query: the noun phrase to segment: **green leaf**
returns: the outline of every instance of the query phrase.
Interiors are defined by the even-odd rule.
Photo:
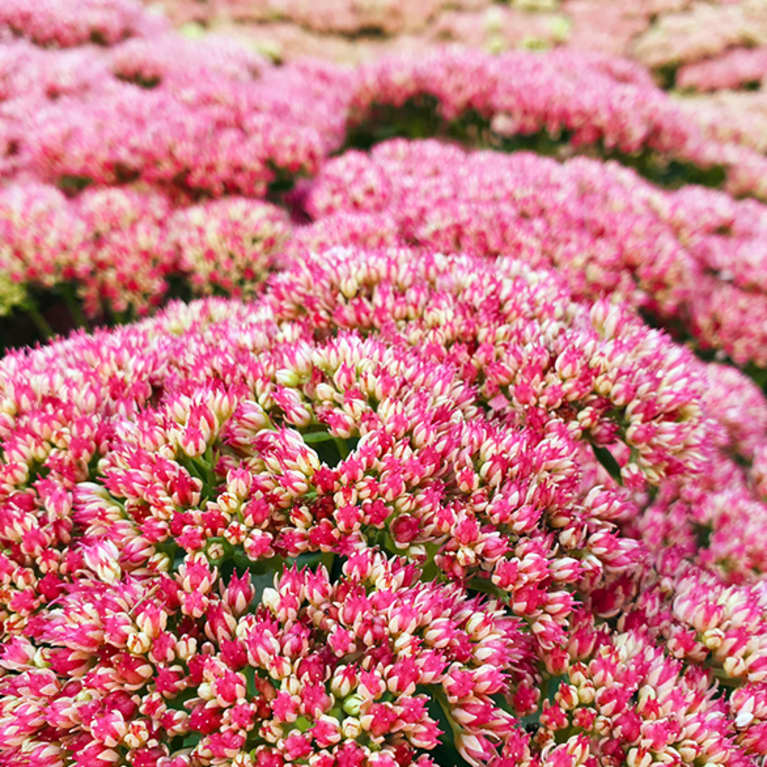
[[[427,706],[428,714],[437,724],[442,733],[439,738],[439,745],[428,754],[442,767],[467,767],[468,763],[463,759],[455,746],[454,739],[454,730],[455,726],[450,720],[439,699],[434,686],[416,688],[416,692],[426,694],[429,699]]]
[[[592,443],[592,448],[597,459],[600,463],[610,475],[619,485],[623,485],[620,466],[612,454],[608,449]]]
[[[299,716],[295,722],[295,727],[301,732],[305,732],[312,726],[312,722],[304,716]]]
[[[190,699],[196,696],[196,689],[187,689],[182,692],[167,702],[167,707],[176,710],[185,711],[186,709],[184,704]]]
[[[249,700],[257,697],[258,692],[255,683],[255,676],[256,672],[254,666],[248,666],[243,670],[246,680],[246,693]]]
[[[302,433],[302,438],[305,443],[309,444],[327,441],[335,439],[333,438],[326,429],[325,431],[321,431],[305,433]]]
[[[201,733],[189,733],[184,739],[182,745],[183,748],[193,748],[197,746],[201,738]]]
[[[260,603],[263,593],[265,589],[273,587],[274,583],[274,572],[269,572],[262,574],[255,574],[251,576],[251,582],[255,590],[254,602]]]
[[[480,592],[495,598],[504,603],[508,603],[509,595],[489,580],[481,577],[475,577],[467,582],[467,588],[474,591]]]
[[[561,683],[564,682],[569,683],[569,678],[567,674],[564,674],[552,677],[549,677],[546,682],[545,695],[545,699],[551,702],[556,694]]]

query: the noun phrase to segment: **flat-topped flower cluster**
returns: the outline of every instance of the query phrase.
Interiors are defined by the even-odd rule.
[[[660,190],[618,164],[578,158],[561,163],[529,153],[471,152],[433,140],[419,141],[393,140],[379,144],[366,154],[354,150],[328,161],[302,192],[303,206],[315,222],[296,232],[290,247],[299,259],[303,250],[331,244],[408,244],[439,250],[468,252],[492,258],[510,253],[535,267],[555,267],[577,297],[591,300],[611,295],[654,315],[657,321],[693,340],[702,349],[721,350],[739,364],[767,365],[767,311],[765,246],[767,208],[751,200],[736,201],[721,192],[700,187],[685,187],[676,191]]]
[[[402,249],[335,249],[308,255],[270,279],[264,292],[248,305],[220,299],[174,305],[151,320],[6,355],[2,369],[0,522],[3,636],[0,654],[0,752],[6,765],[192,767],[199,765],[441,765],[571,765],[677,763],[752,764],[766,753],[767,648],[765,637],[763,462],[767,405],[758,389],[733,368],[704,364],[618,303],[574,301],[562,279],[514,260]],[[735,507],[755,538],[733,545]],[[690,545],[705,528],[710,540]]]
[[[339,165],[330,155],[399,132],[409,136],[438,135],[501,151],[528,147],[565,157],[581,153],[611,157],[660,182],[675,185],[690,180],[713,184],[723,177],[728,193],[764,197],[765,157],[725,132],[721,140],[702,130],[681,105],[667,97],[638,64],[586,51],[514,52],[500,56],[450,49],[417,58],[389,57],[351,70],[311,60],[275,67],[235,39],[213,34],[192,42],[171,29],[162,17],[128,1],[78,4],[60,0],[25,9],[24,3],[9,3],[0,14],[2,89],[0,105],[0,221],[4,234],[0,255],[0,315],[35,319],[40,337],[83,324],[145,315],[170,297],[212,293],[247,295],[274,264],[273,251],[308,214],[317,219],[318,202],[306,207],[299,194],[290,197],[292,222],[268,204],[281,204],[299,176],[329,173]],[[623,199],[641,187],[640,201],[620,213],[622,261],[640,262],[628,271],[654,271],[649,288],[667,327],[679,323],[705,347],[723,351],[741,364],[763,365],[763,294],[759,283],[763,209],[754,203],[734,203],[729,197],[687,190],[668,196],[628,173],[580,162],[564,166],[579,176],[602,176]],[[443,146],[443,157],[413,156],[413,163],[446,162],[429,184],[460,182],[458,167],[472,167],[472,191],[428,204],[433,235],[416,237],[444,251],[475,236],[461,231],[486,227],[473,218],[480,185],[498,183],[491,166],[507,163],[519,193],[520,158],[479,155],[466,160]],[[585,280],[601,282],[602,258],[613,259],[612,246],[600,240],[603,220],[575,236],[571,220],[593,217],[591,201],[580,199],[577,187],[603,183],[581,179],[566,186],[570,199],[549,203],[570,212],[531,216],[514,237],[556,242],[555,265],[574,259],[564,249],[599,251]],[[481,202],[493,224],[492,247],[508,240],[508,211],[492,211]],[[379,177],[403,172],[388,155],[383,170],[372,170],[353,184],[387,184]],[[637,205],[653,218],[652,235],[627,230]],[[52,293],[76,304],[73,311],[39,311]],[[366,235],[391,242],[392,223],[387,219]],[[550,162],[523,170],[546,180],[557,174]],[[108,226],[97,220],[106,204],[122,211]],[[613,288],[631,292],[621,267],[621,276],[603,275]],[[516,254],[540,263],[537,243]],[[662,251],[660,258],[643,258],[645,245]],[[388,206],[412,207],[409,201],[390,196]],[[347,221],[353,231],[369,231],[362,222]],[[352,213],[371,206],[355,199]],[[243,200],[215,203],[215,199],[232,196]],[[700,228],[716,220],[701,240]]]

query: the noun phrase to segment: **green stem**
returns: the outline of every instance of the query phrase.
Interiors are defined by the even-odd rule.
[[[25,311],[32,321],[45,342],[50,339],[55,335],[53,330],[50,325],[39,310],[34,302],[30,299],[24,306]]]
[[[206,479],[212,492],[218,483],[218,478],[216,472],[216,466],[219,459],[219,455],[218,451],[214,449],[212,445],[209,445],[206,450],[202,458],[202,462],[206,475]]]
[[[345,440],[338,437],[334,437],[333,440],[339,453],[341,460],[345,459],[349,453],[349,449],[347,444]]]
[[[438,703],[443,712],[444,716],[452,731],[454,739],[456,739],[463,734],[463,730],[454,720],[451,713],[451,708],[442,686],[431,686],[434,698]]]
[[[425,582],[430,582],[438,579],[441,575],[441,571],[436,562],[436,556],[441,548],[441,544],[433,543],[434,542],[425,544],[426,552],[426,559],[422,567],[422,571],[421,580]]]
[[[717,666],[713,658],[710,658],[703,664],[711,670],[713,675],[722,686],[729,688],[737,688],[743,684],[743,680],[729,676],[724,670],[723,668]]]
[[[336,555],[332,552],[325,552],[321,554],[320,560],[321,564],[325,566],[329,577],[331,576],[332,570]]]
[[[439,569],[433,558],[423,566],[421,580],[424,582],[432,582],[439,576]]]
[[[74,285],[67,283],[61,286],[61,294],[67,306],[71,319],[76,327],[88,327],[88,322],[84,314],[76,295]]]

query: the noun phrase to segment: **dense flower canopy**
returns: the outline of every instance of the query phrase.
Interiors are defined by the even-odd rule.
[[[748,392],[749,381],[732,369],[705,365],[618,306],[575,303],[557,277],[510,259],[494,264],[477,256],[426,255],[400,250],[332,250],[303,259],[271,279],[263,296],[250,306],[216,300],[174,306],[154,320],[5,356],[3,424],[4,666],[2,746],[12,757],[58,765],[68,752],[77,764],[210,764],[235,757],[243,764],[300,763],[310,753],[314,764],[428,764],[445,731],[471,764],[574,763],[581,751],[613,764],[647,749],[683,748],[733,764],[761,748],[757,729],[712,695],[720,678],[748,696],[762,695],[761,601],[759,546],[728,550],[717,483],[699,485],[700,472],[727,471],[727,446],[746,455],[762,450],[763,431],[742,426],[745,399],[731,396],[732,386]],[[694,720],[721,723],[694,739],[656,722],[665,705]],[[604,686],[603,713],[576,712],[567,702],[570,686]],[[630,691],[677,679],[660,709],[629,703]],[[755,525],[763,506],[758,488],[743,475],[739,501]],[[689,548],[682,532],[704,524],[713,529],[711,548]],[[619,665],[622,675],[589,682],[598,658]],[[547,678],[562,679],[552,699],[540,694]],[[668,518],[679,541],[660,540]],[[721,394],[703,387],[723,377]],[[577,728],[560,745],[559,730]]]
[[[47,0],[31,8],[14,0],[0,9],[0,622],[0,767],[459,767],[760,766],[767,760],[767,220],[764,156],[755,144],[711,131],[659,87],[642,64],[664,66],[657,41],[706,11],[666,6],[656,26],[636,36],[634,61],[574,48],[495,55],[463,48],[380,58],[352,68],[304,58],[278,66],[223,33],[186,39],[162,16],[129,0]],[[321,29],[353,33],[366,13],[388,31],[421,24],[443,6],[438,1],[364,12],[345,4],[289,4],[279,12]],[[693,40],[677,49],[679,83],[714,88],[752,78],[764,54],[758,47],[699,63]],[[740,45],[753,6],[733,3],[710,12],[724,21],[719,37]]]

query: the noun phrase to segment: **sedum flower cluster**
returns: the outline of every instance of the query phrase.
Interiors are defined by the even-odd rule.
[[[315,187],[306,198],[292,193],[300,176],[324,178],[345,163],[331,158],[341,150],[367,146],[392,133],[458,138],[478,148],[543,150],[560,158],[595,153],[635,167],[651,179],[673,186],[688,178],[714,185],[724,172],[728,193],[764,197],[764,160],[746,130],[724,130],[715,115],[700,128],[685,105],[668,98],[637,63],[598,53],[565,48],[542,53],[518,50],[499,56],[459,49],[438,50],[421,57],[387,57],[351,69],[306,59],[274,67],[241,41],[215,32],[193,41],[174,31],[161,15],[128,0],[89,0],[85,3],[46,0],[29,10],[26,3],[7,2],[0,13],[0,179],[0,224],[5,234],[0,259],[0,315],[34,319],[38,338],[94,322],[146,315],[173,296],[218,293],[243,297],[274,265],[272,252],[295,230],[298,243],[315,235],[300,224],[331,208]],[[383,170],[371,169],[349,186],[382,184],[369,194],[382,194],[389,184],[380,175],[403,177],[401,163],[416,162],[408,171],[442,162],[425,184],[461,184],[458,167],[472,167],[472,186],[459,194],[434,191],[427,204],[430,228],[414,238],[440,250],[507,247],[536,267],[568,263],[588,281],[627,295],[636,276],[642,296],[628,299],[660,314],[664,327],[681,325],[707,349],[722,350],[739,364],[763,366],[763,296],[757,272],[763,208],[709,192],[688,189],[666,194],[615,168],[579,159],[563,165],[483,153],[466,158],[443,145],[430,161],[421,151],[401,161],[388,149]],[[558,209],[541,225],[539,211],[494,211],[485,199],[503,161],[517,210],[530,173],[536,194]],[[321,225],[354,232],[366,245],[403,243],[389,214],[374,222],[354,218]],[[110,198],[125,213],[106,233],[85,201],[89,196]],[[75,305],[74,310],[44,310],[52,295]],[[620,214],[597,201],[604,194],[620,194]],[[618,256],[601,232],[621,227]],[[372,201],[354,201],[336,213],[367,212]],[[343,233],[318,236],[322,246],[346,241]],[[395,191],[387,206],[413,207]],[[268,205],[290,203],[290,221]],[[648,245],[662,253],[655,259],[641,258]],[[557,252],[541,257],[540,239]],[[509,234],[510,216],[526,219]],[[638,216],[653,234],[637,234]],[[393,218],[422,214],[404,210]]]
[[[266,202],[236,197],[205,201],[191,206],[175,207],[172,200],[160,190],[137,186],[90,188],[73,200],[54,187],[38,183],[9,185],[0,191],[0,221],[4,238],[0,248],[0,284],[10,286],[0,300],[0,315],[32,308],[35,292],[62,290],[76,300],[73,321],[80,322],[80,306],[85,319],[115,319],[145,315],[162,303],[174,280],[183,280],[192,294],[208,294],[218,290],[236,296],[253,291],[271,267],[276,253],[290,233],[289,219],[281,208]]]
[[[530,153],[471,152],[433,140],[417,141],[392,140],[377,145],[367,155],[355,150],[328,161],[303,194],[303,205],[315,222],[296,233],[292,247],[299,259],[301,251],[335,243],[361,244],[406,243],[432,249],[469,252],[491,258],[511,253],[535,267],[555,267],[577,297],[592,300],[606,296],[618,296],[705,350],[719,350],[741,365],[767,366],[767,304],[764,251],[767,228],[767,209],[753,200],[737,201],[719,191],[689,186],[671,192],[652,185],[627,168],[578,157],[562,163]]]
[[[766,404],[759,390],[733,368],[705,364],[617,302],[577,302],[559,276],[515,260],[400,249],[337,248],[306,255],[270,279],[263,293],[248,305],[218,298],[173,305],[150,320],[9,354],[0,363],[2,373],[0,749],[4,765],[188,767],[208,765],[482,765],[755,764],[767,751],[763,725],[767,667],[765,608],[758,543],[726,547],[731,508],[717,479],[738,454],[741,514],[758,532]],[[710,528],[711,545],[689,548],[683,532]]]
[[[348,69],[307,60],[276,67],[221,34],[184,40],[156,13],[126,0],[7,2],[0,11],[0,334],[22,317],[74,333],[0,356],[0,767],[662,767],[761,767],[767,759],[767,359],[766,208],[755,199],[765,190],[762,154],[704,132],[633,62],[572,50],[497,56],[451,49],[411,59],[390,58]],[[691,178],[712,183],[717,168],[724,171],[726,191],[679,183]],[[662,0],[643,5],[643,18],[677,5]],[[292,10],[314,20],[319,9],[295,1]]]
[[[740,46],[757,46],[767,44],[767,24],[759,0],[740,0],[736,2],[705,3],[695,2],[687,4],[679,3],[676,11],[661,15],[657,24],[646,29],[633,43],[633,55],[644,64],[654,67],[666,65],[685,65],[722,54]]]
[[[762,46],[754,48],[736,48],[729,50],[714,58],[688,64],[680,68],[677,77],[678,86],[685,88],[690,88],[701,91],[713,91],[721,89],[731,89],[754,83],[760,83],[764,76],[767,47]]]

